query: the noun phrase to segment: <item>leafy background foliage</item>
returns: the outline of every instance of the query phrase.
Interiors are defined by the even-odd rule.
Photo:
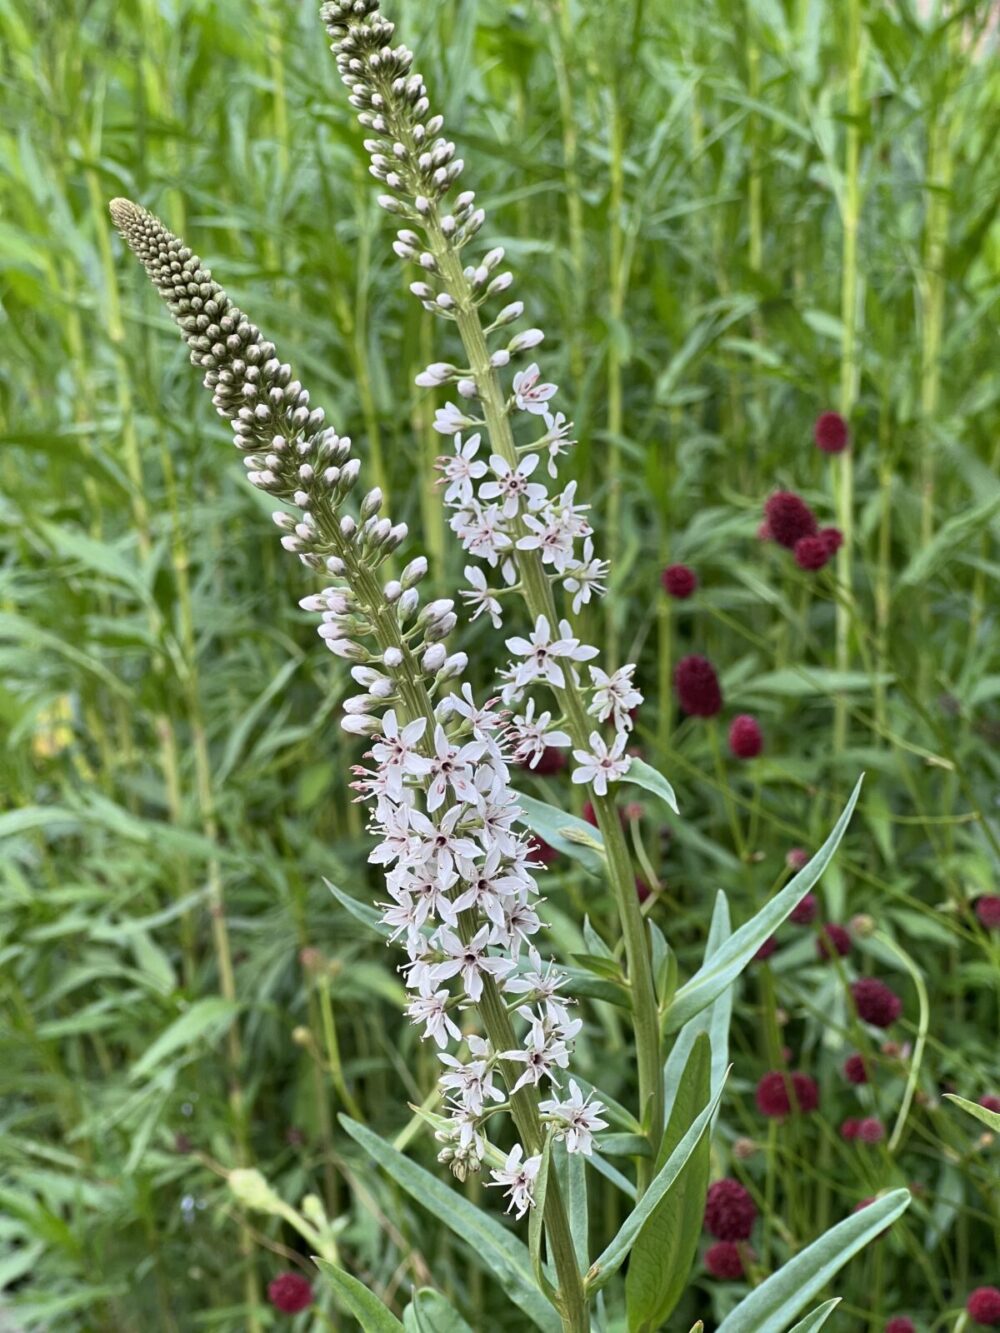
[[[680,821],[647,792],[630,822],[657,920],[689,976],[703,953],[716,887],[726,889],[738,925],[783,881],[786,850],[818,845],[862,768],[869,774],[854,825],[821,889],[826,920],[865,915],[845,964],[819,966],[812,938],[785,927],[777,954],[740,983],[730,1046],[734,1064],[712,1150],[715,1171],[740,1173],[768,1214],[753,1243],[766,1271],[882,1187],[917,1185],[915,1206],[840,1276],[831,1328],[877,1330],[899,1308],[942,1328],[973,1285],[994,1276],[1000,1226],[992,1138],[939,1095],[999,1092],[1000,945],[971,909],[996,884],[1000,668],[996,652],[999,228],[998,71],[978,42],[990,4],[931,11],[864,0],[858,63],[846,58],[845,5],[827,0],[511,4],[402,0],[391,6],[459,145],[546,340],[546,366],[576,409],[576,469],[615,565],[604,630],[614,655],[640,663],[642,753],[678,790]],[[401,1021],[394,962],[328,892],[323,876],[369,902],[377,889],[345,778],[361,752],[335,725],[347,681],[296,607],[304,573],[283,556],[164,314],[110,233],[105,200],[124,193],[155,209],[201,253],[363,453],[430,558],[438,592],[453,592],[462,572],[433,487],[433,402],[411,384],[433,347],[428,319],[406,295],[313,4],[223,0],[3,0],[0,20],[5,113],[0,142],[0,661],[0,933],[4,1023],[0,1069],[0,1288],[25,1327],[72,1329],[264,1328],[273,1319],[262,1289],[280,1267],[310,1268],[294,1235],[235,1206],[221,1171],[254,1163],[288,1200],[316,1190],[337,1222],[343,1262],[398,1309],[413,1282],[439,1285],[477,1328],[522,1327],[466,1249],[376,1173],[334,1121],[342,1109],[393,1135],[433,1086],[435,1060]],[[814,417],[848,406],[854,438],[854,579],[837,628],[834,587],[755,538],[763,498],[778,485],[799,489],[833,522],[837,468],[811,446]],[[904,997],[903,1058],[883,1057],[867,1107],[900,1134],[868,1150],[840,1141],[836,1126],[860,1104],[838,1070],[859,1037],[845,1001],[845,969],[883,974]],[[721,667],[728,709],[761,717],[767,752],[748,766],[727,758],[715,728],[676,717],[671,666],[686,651],[705,652]],[[561,857],[548,876],[552,933],[565,952],[594,953],[579,931],[584,914],[613,946],[613,911],[598,879]],[[821,1117],[767,1126],[754,1109],[753,1084],[784,1048],[821,1083]],[[620,1013],[595,1000],[577,1064],[626,1105],[634,1092]],[[740,1291],[697,1277],[669,1328],[721,1319]],[[860,221],[856,255],[844,262],[845,152],[857,130]],[[702,586],[690,603],[668,603],[657,576],[670,559],[693,563]],[[595,1244],[613,1234],[624,1200],[593,1176]],[[565,775],[524,780],[531,795],[579,812]],[[464,634],[485,689],[495,664],[479,625]],[[302,1326],[352,1327],[326,1294]],[[432,1165],[430,1136],[416,1119],[404,1133],[409,1151]],[[851,69],[860,70],[860,115],[847,115]],[[853,307],[859,334],[853,351],[842,321]],[[738,1137],[758,1147],[733,1164]]]

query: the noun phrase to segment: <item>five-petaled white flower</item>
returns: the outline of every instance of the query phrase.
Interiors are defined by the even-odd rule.
[[[519,409],[535,415],[545,415],[548,411],[546,404],[557,393],[557,385],[549,383],[539,383],[540,372],[537,363],[533,363],[515,375],[513,381],[513,391],[516,404]]]
[[[492,957],[487,955],[490,934],[489,927],[484,925],[468,943],[463,942],[454,932],[444,927],[439,934],[439,947],[446,956],[444,960],[434,966],[432,970],[435,980],[445,980],[460,974],[466,995],[475,1003],[482,997],[484,974],[501,978],[509,973],[516,965],[512,959],[498,956]]]
[[[418,718],[400,729],[395,710],[391,709],[385,713],[382,723],[382,737],[372,746],[372,757],[380,767],[385,778],[385,792],[396,801],[402,798],[404,776],[423,777],[431,770],[430,761],[414,749],[426,730],[427,721],[425,717]]]
[[[635,668],[635,664],[627,664],[610,675],[593,665],[589,669],[595,689],[592,702],[588,711],[602,721],[612,716],[616,730],[630,730],[632,726],[630,712],[643,702],[643,696],[634,686],[631,678]]]
[[[553,639],[547,618],[543,614],[537,620],[529,640],[516,636],[507,641],[507,647],[511,652],[525,660],[517,666],[514,677],[516,684],[522,687],[537,679],[542,679],[558,688],[565,688],[566,680],[559,659],[585,661],[597,655],[598,649],[582,644],[573,635],[569,623],[563,619],[559,626],[560,639]]]
[[[461,434],[456,434],[454,438],[455,455],[451,458],[445,457],[438,460],[438,466],[443,475],[441,481],[447,483],[443,498],[446,504],[467,504],[471,502],[474,492],[473,482],[486,475],[488,469],[486,463],[475,458],[481,442],[481,435],[476,433],[463,442]]]
[[[592,1138],[594,1131],[606,1128],[608,1122],[600,1118],[600,1113],[606,1108],[598,1101],[591,1101],[592,1093],[585,1098],[576,1082],[571,1079],[569,1083],[570,1095],[566,1100],[549,1099],[540,1103],[540,1111],[554,1120],[559,1127],[555,1132],[556,1139],[565,1139],[568,1152],[580,1152],[589,1157],[592,1153],[593,1143]]]
[[[544,417],[547,432],[536,444],[539,449],[546,449],[548,454],[547,472],[554,479],[557,475],[556,459],[576,442],[568,438],[574,424],[566,420],[563,412],[550,413],[545,410]]]
[[[447,1007],[451,998],[447,989],[435,989],[425,980],[421,986],[419,996],[409,1003],[406,1012],[413,1022],[425,1024],[423,1038],[431,1037],[442,1050],[447,1045],[449,1038],[456,1041],[461,1040],[461,1031],[447,1013]]]
[[[547,492],[544,485],[529,482],[529,478],[539,464],[538,454],[530,454],[520,460],[516,467],[512,467],[502,456],[495,454],[490,457],[490,465],[496,480],[483,483],[478,490],[482,500],[501,500],[501,512],[506,519],[514,518],[520,510],[522,503],[526,503],[528,508],[536,508],[545,501]]]
[[[535,700],[529,699],[524,714],[515,716],[510,724],[516,740],[513,757],[517,763],[525,763],[534,768],[547,747],[568,748],[572,743],[571,737],[565,732],[557,729],[550,731],[551,713],[547,711],[534,718]]]
[[[610,750],[601,735],[595,731],[589,737],[590,751],[574,750],[572,755],[579,765],[572,773],[573,783],[592,785],[596,793],[602,796],[606,794],[609,781],[617,781],[627,772],[631,762],[631,757],[623,754],[628,737],[625,731],[618,733]]]
[[[507,1211],[516,1210],[516,1216],[519,1221],[534,1203],[533,1189],[541,1164],[541,1155],[534,1155],[522,1161],[524,1150],[520,1144],[515,1144],[508,1155],[502,1170],[491,1169],[492,1180],[488,1184],[508,1187],[505,1195],[511,1199]]]

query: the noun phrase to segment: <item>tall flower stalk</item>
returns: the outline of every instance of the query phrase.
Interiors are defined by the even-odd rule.
[[[648,941],[636,894],[633,867],[609,785],[626,774],[630,762],[626,749],[634,709],[643,699],[632,683],[633,665],[607,673],[592,664],[586,684],[575,666],[597,657],[597,649],[582,642],[573,625],[580,608],[603,593],[608,565],[594,555],[591,528],[572,481],[553,497],[538,478],[543,454],[550,477],[557,477],[557,459],[571,444],[571,423],[553,407],[557,386],[543,381],[537,363],[527,364],[505,388],[500,374],[544,340],[541,330],[529,328],[510,336],[510,329],[524,314],[523,302],[506,300],[514,278],[502,269],[503,249],[493,248],[471,263],[462,255],[486,221],[472,191],[454,192],[464,165],[443,133],[443,117],[431,114],[427,90],[407,47],[393,44],[394,26],[379,13],[377,0],[330,0],[321,10],[343,80],[366,131],[372,174],[388,188],[379,203],[403,222],[393,248],[423,271],[410,289],[429,311],[455,325],[467,364],[433,363],[417,378],[421,387],[455,386],[459,400],[437,411],[435,429],[453,439],[454,456],[442,462],[453,528],[470,556],[483,562],[493,579],[475,564],[465,570],[471,586],[463,594],[475,616],[486,613],[499,628],[506,599],[521,595],[533,626],[530,638],[515,636],[506,643],[516,658],[504,674],[503,701],[524,707],[512,723],[520,755],[531,755],[539,744],[571,746],[576,764],[572,780],[587,786],[606,850],[608,872],[622,927],[634,1019],[641,1122],[650,1144],[650,1155],[636,1160],[640,1194],[648,1183],[663,1129],[663,1083],[658,1011]],[[527,691],[542,685],[553,699],[557,715],[538,710]],[[502,299],[507,303],[486,321],[482,307]],[[599,729],[607,721],[613,730],[610,745]]]
[[[460,1178],[479,1168],[488,1151],[487,1122],[502,1110],[510,1112],[521,1140],[492,1175],[520,1217],[530,1208],[547,1140],[562,1139],[569,1151],[591,1152],[593,1132],[604,1127],[601,1103],[584,1100],[571,1080],[568,1096],[560,1084],[580,1025],[561,992],[566,976],[541,958],[531,941],[540,928],[529,838],[513,828],[520,812],[509,779],[509,746],[517,742],[494,698],[479,706],[462,678],[466,654],[448,652],[445,641],[456,622],[452,601],[438,600],[421,607],[419,585],[428,567],[422,556],[409,561],[398,579],[380,580],[378,569],[407,537],[406,526],[381,515],[382,495],[377,486],[355,501],[361,463],[351,456],[351,441],[332,430],[273,346],[233,303],[197,257],[150,213],[121,198],[110,205],[115,224],[145,267],[185,338],[220,414],[230,422],[251,483],[287,505],[274,513],[284,547],[328,581],[321,592],[303,599],[303,608],[321,615],[319,634],[330,650],[349,663],[362,692],[345,703],[344,729],[374,742],[355,783],[378,841],[369,859],[386,868],[385,926],[406,946],[405,980],[413,996],[406,1011],[440,1050],[449,1115],[438,1133],[442,1158]],[[552,1297],[568,1330],[586,1329],[586,1300],[559,1185],[553,1176],[545,1193],[545,1219],[559,1287]],[[455,1019],[470,1006],[478,1012],[485,1035],[463,1034]],[[465,1043],[465,1060],[446,1052],[451,1043]],[[542,1103],[538,1093],[548,1087],[554,1094]]]

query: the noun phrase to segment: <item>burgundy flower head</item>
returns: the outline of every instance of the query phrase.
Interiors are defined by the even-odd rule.
[[[846,1060],[843,1067],[845,1077],[851,1083],[857,1085],[865,1084],[869,1081],[867,1067],[862,1055],[857,1053],[849,1056]]]
[[[769,936],[758,949],[753,956],[753,961],[766,961],[775,951],[777,947],[777,941],[775,936]]]
[[[642,904],[649,898],[652,891],[648,883],[641,876],[636,876],[635,883],[637,899]]]
[[[881,1121],[876,1117],[867,1117],[859,1121],[857,1132],[858,1139],[867,1144],[874,1144],[879,1142],[884,1138],[885,1130]]]
[[[764,744],[762,731],[756,719],[752,715],[743,714],[736,717],[731,724],[728,739],[731,752],[736,758],[749,759],[757,756],[761,753]]]
[[[912,1321],[908,1317],[902,1316],[896,1316],[889,1320],[885,1326],[884,1333],[915,1333],[915,1327]]]
[[[991,929],[1000,929],[1000,896],[992,895],[986,895],[978,898],[975,904],[975,910],[977,918],[984,927]]]
[[[757,1208],[748,1191],[738,1181],[726,1178],[713,1183],[707,1193],[704,1220],[705,1227],[712,1236],[720,1240],[735,1241],[749,1239],[757,1214]]]
[[[803,848],[796,847],[790,849],[786,854],[786,866],[793,871],[797,871],[803,869],[808,862],[809,858],[808,852]]]
[[[810,508],[802,498],[793,492],[778,491],[770,496],[764,506],[765,520],[770,537],[779,544],[792,550],[800,539],[816,535],[817,522]]]
[[[740,1247],[732,1241],[718,1241],[705,1252],[704,1261],[706,1269],[712,1277],[722,1280],[738,1280],[744,1276],[744,1267]]]
[[[802,1073],[786,1074],[780,1071],[772,1071],[762,1076],[757,1085],[755,1096],[757,1107],[763,1115],[773,1118],[785,1117],[793,1112],[808,1113],[816,1110],[819,1103],[818,1086],[812,1078]]]
[[[830,960],[835,954],[844,958],[850,954],[852,947],[852,941],[849,933],[843,926],[833,923],[828,923],[823,926],[817,941],[817,952],[820,960]]]
[[[840,529],[834,526],[829,526],[821,529],[817,535],[825,544],[830,558],[840,549],[844,542],[843,534]]]
[[[847,1141],[855,1140],[858,1136],[860,1121],[857,1117],[850,1117],[842,1122],[840,1129],[841,1138]]]
[[[818,417],[814,425],[814,440],[817,447],[825,453],[834,454],[842,452],[849,444],[849,429],[846,421],[838,412],[826,411]]]
[[[691,716],[706,717],[716,716],[722,709],[722,694],[717,675],[714,668],[707,658],[697,655],[690,655],[677,662],[674,678],[679,701],[683,710]]]
[[[881,980],[874,978],[862,978],[854,983],[851,989],[858,1016],[864,1021],[881,1028],[887,1028],[898,1019],[902,1011],[902,1004],[898,996]]]
[[[793,550],[794,558],[798,566],[805,571],[814,572],[824,567],[827,563],[831,554],[826,540],[819,535],[801,537],[795,544]]]
[[[313,1290],[309,1281],[303,1276],[294,1272],[284,1272],[275,1277],[269,1284],[267,1289],[268,1299],[275,1308],[284,1314],[296,1314],[309,1307],[313,1300]]]
[[[986,1109],[998,1114],[1000,1114],[1000,1097],[992,1094],[988,1094],[979,1099],[979,1105]]]
[[[681,564],[673,564],[664,569],[661,578],[662,585],[668,594],[676,599],[683,600],[691,596],[698,586],[698,580],[694,571],[688,566]]]
[[[794,925],[810,925],[816,916],[818,908],[818,901],[816,895],[809,893],[793,908],[789,915],[789,919]],[[805,861],[795,868],[801,869]]]
[[[986,1286],[975,1289],[969,1296],[966,1305],[966,1310],[972,1320],[982,1326],[989,1327],[1000,1325],[1000,1289],[993,1286]]]

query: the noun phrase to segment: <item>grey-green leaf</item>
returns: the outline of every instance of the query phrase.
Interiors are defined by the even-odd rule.
[[[134,1081],[151,1073],[176,1051],[190,1046],[197,1041],[210,1035],[214,1039],[227,1029],[240,1009],[236,1002],[216,996],[199,999],[166,1028],[132,1067],[129,1076]]]
[[[672,1152],[614,1238],[591,1267],[587,1277],[586,1285],[589,1292],[597,1291],[607,1283],[627,1257],[647,1220],[672,1187],[709,1126],[722,1092],[722,1088],[699,1115]]]
[[[670,783],[655,769],[640,759],[633,757],[624,781],[632,783],[660,797],[674,813],[679,814],[679,808],[674,791]]]
[[[766,1328],[769,1333],[783,1333],[811,1298],[825,1287],[839,1270],[859,1251],[898,1218],[910,1204],[910,1193],[904,1189],[895,1190],[837,1224],[753,1290],[720,1324],[717,1333],[757,1333]]]
[[[818,880],[830,862],[846,830],[860,793],[863,777],[856,785],[845,808],[824,844],[806,866],[749,921],[739,928],[697,973],[678,990],[667,1016],[666,1031],[676,1031],[710,1003],[739,976],[763,942],[775,931]]]
[[[366,1333],[403,1333],[404,1326],[385,1306],[382,1302],[357,1279],[331,1262],[318,1256],[313,1256],[313,1260],[333,1289],[339,1306],[354,1316]]]
[[[534,1283],[531,1260],[527,1247],[496,1219],[470,1203],[459,1193],[395,1149],[391,1144],[361,1124],[341,1114],[340,1121],[347,1133],[412,1197],[454,1232],[495,1275],[508,1296],[543,1333],[560,1333],[560,1320]]]
[[[700,1140],[672,1186],[648,1220],[636,1240],[630,1260],[625,1285],[629,1333],[651,1333],[664,1323],[682,1296],[699,1243],[710,1169],[710,1134],[706,1133]],[[656,1163],[657,1172],[661,1168],[710,1098],[712,1055],[708,1034],[701,1032],[695,1035],[680,1079]]]
[[[993,1132],[1000,1133],[1000,1114],[990,1110],[983,1106],[951,1093],[944,1093],[945,1098],[954,1103],[971,1116],[978,1120]]]
[[[431,1288],[422,1288],[416,1292],[412,1301],[406,1308],[403,1315],[403,1326],[407,1333],[474,1333],[470,1326],[439,1291]]]
[[[794,1326],[789,1333],[814,1333],[821,1328],[835,1308],[840,1304],[840,1298],[838,1297],[830,1300],[818,1307]]]
[[[520,792],[517,798],[521,813],[519,821],[557,850],[579,862],[595,873],[602,872],[604,865],[603,839],[599,830],[583,820],[546,803]]]

